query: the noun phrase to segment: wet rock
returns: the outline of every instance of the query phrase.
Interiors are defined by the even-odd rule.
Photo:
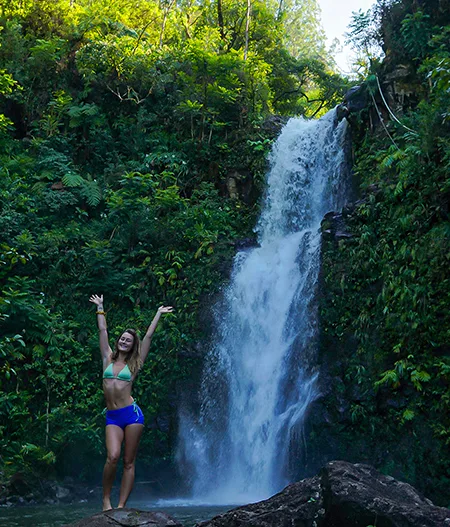
[[[369,465],[353,464],[342,461],[335,461],[327,464],[320,472],[321,483],[326,514],[323,527],[365,527],[369,525],[377,525],[377,527],[441,527],[450,524],[450,510],[440,507],[434,506],[432,502],[422,496],[411,485],[399,481],[389,476],[385,476]]]
[[[239,195],[237,187],[237,182],[238,176],[240,180],[240,176],[237,172],[233,172],[233,173],[228,175],[226,181],[227,188],[229,197],[233,200],[237,200],[239,197]]]
[[[357,112],[363,109],[367,106],[368,99],[367,95],[367,91],[360,86],[355,86],[348,90],[344,97],[344,103],[349,113]]]
[[[70,490],[67,488],[59,486],[56,486],[55,491],[55,495],[58,500],[60,500],[67,499],[70,495]]]
[[[164,433],[169,433],[171,425],[171,420],[169,415],[165,414],[161,414],[156,417],[158,429],[159,430]]]
[[[63,527],[126,527],[182,527],[182,524],[178,522],[163,512],[152,512],[129,508],[123,509],[114,509],[109,511],[98,513],[90,517],[84,519],[77,523],[64,526]]]
[[[252,203],[253,185],[253,175],[246,169],[241,168],[231,170],[227,173],[225,181],[228,195],[232,200],[241,200],[246,203]]]
[[[322,497],[319,477],[317,476],[288,486],[280,493],[266,500],[232,510],[227,513],[197,525],[197,527],[288,527],[294,526],[299,527],[320,526],[325,514]]]
[[[392,477],[383,475],[368,465],[350,463],[342,461],[332,461],[320,470],[319,475],[288,486],[280,493],[267,500],[234,509],[229,512],[197,525],[197,527],[365,527],[372,525],[379,527],[437,527],[450,526],[450,510],[440,507],[434,506],[431,501],[423,497],[410,485],[396,480]]]
[[[336,117],[339,122],[344,118],[348,118],[351,113],[355,113],[360,111],[367,107],[368,103],[368,97],[367,90],[360,86],[355,86],[348,90],[344,97],[344,102],[339,105],[336,110]]]
[[[350,114],[348,107],[343,103],[339,105],[338,105],[336,109],[336,117],[338,121],[340,121],[345,118]]]
[[[335,237],[337,240],[344,239],[349,239],[353,237],[354,236],[350,233],[346,232],[336,231],[335,236]]]
[[[237,240],[237,241],[233,242],[234,246],[237,250],[242,250],[250,248],[254,248],[259,246],[259,244],[256,238],[247,237],[247,238]]]
[[[325,240],[333,240],[333,239],[337,241],[351,238],[354,236],[349,232],[348,232],[346,224],[344,220],[343,214],[334,212],[330,212],[325,215],[323,221],[322,219],[321,228],[322,234]]]
[[[287,123],[287,118],[275,115],[267,117],[261,126],[261,129],[270,133],[274,136],[278,135],[283,127]]]

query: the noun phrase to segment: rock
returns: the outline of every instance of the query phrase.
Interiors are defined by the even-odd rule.
[[[353,464],[343,461],[334,461],[329,463],[320,471],[319,475],[288,486],[280,493],[267,500],[231,510],[225,514],[201,523],[196,527],[366,527],[373,524],[379,527],[437,527],[450,526],[450,510],[435,506],[408,484],[397,481],[393,477],[383,475],[369,465]]]
[[[11,494],[23,496],[27,494],[32,490],[29,484],[22,473],[18,472],[12,476],[9,482],[9,486],[8,493]]]
[[[340,121],[345,118],[350,114],[348,107],[343,103],[342,103],[338,105],[336,109],[336,117],[338,121]]]
[[[356,112],[360,111],[366,107],[368,102],[367,91],[360,86],[355,86],[348,90],[344,97],[344,105],[348,111],[348,113]]]
[[[229,197],[233,200],[241,200],[247,203],[252,203],[253,185],[253,176],[249,171],[241,168],[242,169],[234,169],[229,171],[226,176],[226,186]]]
[[[252,238],[248,237],[246,238],[237,240],[233,242],[232,242],[236,250],[242,250],[250,248],[255,248],[259,246],[259,244],[256,238]]]
[[[70,490],[67,488],[60,486],[57,485],[55,489],[55,494],[57,499],[62,500],[69,497],[70,493]]]
[[[343,214],[334,212],[328,212],[324,217],[321,223],[321,229],[323,236],[325,240],[338,240],[350,239],[354,236],[349,232],[348,232],[346,224],[344,220]]]
[[[130,508],[114,509],[109,511],[98,513],[77,523],[64,526],[62,527],[110,527],[108,526],[121,527],[183,527],[181,524],[163,512],[154,512],[146,511]]]
[[[240,175],[236,172],[233,172],[232,175],[228,175],[226,181],[227,188],[230,199],[235,200],[239,199],[239,194],[237,188],[237,179],[236,174]]]
[[[287,122],[287,118],[275,115],[267,117],[261,126],[261,129],[270,133],[274,136],[278,135],[283,127]]]
[[[375,525],[379,527],[441,527],[450,521],[450,510],[440,507],[434,506],[431,501],[423,497],[411,485],[398,481],[391,477],[383,475],[371,466],[362,464],[353,464],[342,461],[334,461],[327,464],[320,472],[320,476],[325,510],[326,514],[323,527],[345,526],[350,527],[365,527],[369,525]]]
[[[385,74],[384,79],[384,81],[389,82],[403,80],[408,77],[412,75],[412,71],[410,65],[400,64],[391,72]]]
[[[286,527],[290,526],[301,527],[317,526],[321,525],[325,514],[321,493],[320,480],[317,476],[288,486],[280,493],[266,500],[234,509],[222,515],[201,523],[196,527]]]
[[[337,240],[344,239],[349,239],[353,238],[353,235],[350,233],[346,232],[336,231],[335,236],[335,237]]]

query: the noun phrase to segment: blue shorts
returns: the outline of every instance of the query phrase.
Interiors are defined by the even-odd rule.
[[[115,410],[106,410],[106,425],[114,425],[118,426],[124,430],[127,425],[134,424],[144,424],[144,416],[141,410],[137,404],[133,403],[134,404]]]

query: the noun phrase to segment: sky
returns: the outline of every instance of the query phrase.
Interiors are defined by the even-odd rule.
[[[335,54],[335,59],[339,68],[345,73],[349,73],[351,69],[351,60],[352,52],[349,46],[344,45],[345,40],[344,33],[348,31],[347,26],[350,24],[352,12],[361,9],[366,12],[375,2],[375,0],[318,0],[322,13],[322,24],[327,37],[327,47],[329,47],[334,39],[338,38],[342,47],[342,52]]]

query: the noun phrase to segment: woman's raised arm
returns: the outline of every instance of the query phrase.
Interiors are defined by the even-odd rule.
[[[149,352],[152,337],[157,326],[159,322],[161,315],[165,313],[169,313],[173,311],[173,307],[169,306],[160,306],[158,309],[156,314],[147,330],[147,331],[142,341],[141,350],[141,363],[143,364],[145,361]]]
[[[88,300],[93,303],[98,307],[96,313],[99,332],[99,343],[103,361],[109,358],[112,353],[112,351],[109,345],[105,312],[103,306],[103,295],[92,295]]]

